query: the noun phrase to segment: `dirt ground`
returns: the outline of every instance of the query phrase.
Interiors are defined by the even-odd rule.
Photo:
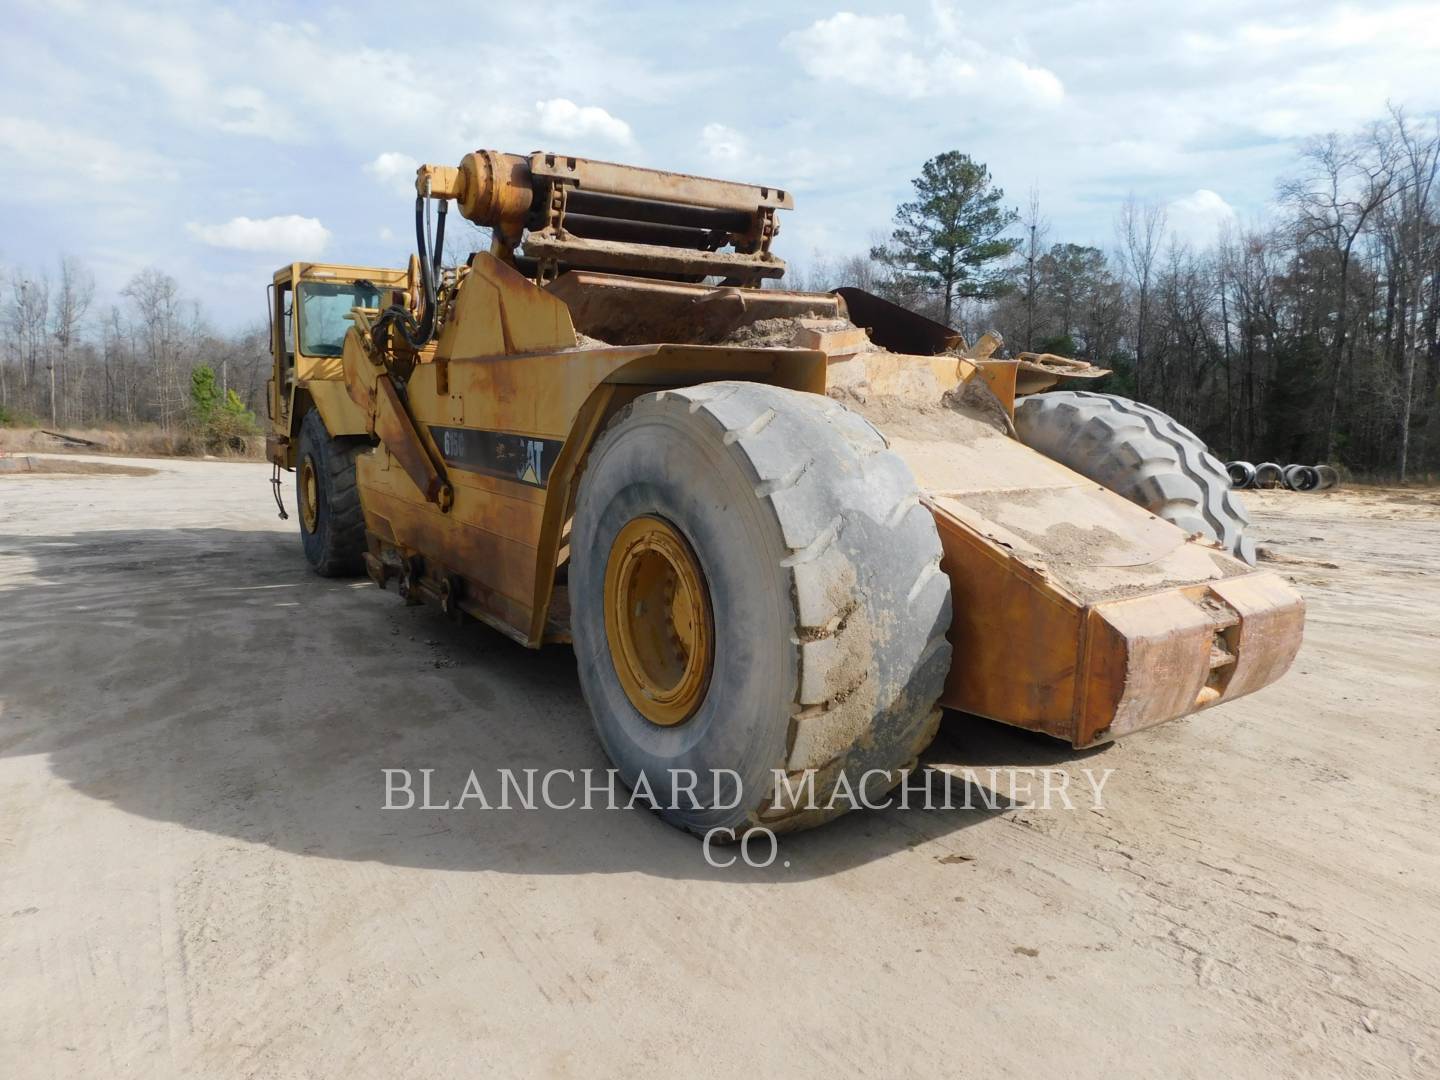
[[[1260,542],[1309,599],[1308,641],[1288,678],[1255,696],[1086,754],[978,719],[948,716],[930,760],[963,767],[1111,768],[1103,809],[868,811],[783,842],[769,869],[708,867],[697,842],[641,811],[385,811],[382,768],[429,768],[452,797],[468,770],[605,768],[565,647],[532,654],[480,626],[458,627],[365,584],[319,580],[303,566],[292,522],[277,521],[262,465],[147,459],[148,475],[0,475],[0,1076],[19,1077],[700,1076],[1415,1076],[1440,1074],[1440,496],[1407,491],[1251,495]]]

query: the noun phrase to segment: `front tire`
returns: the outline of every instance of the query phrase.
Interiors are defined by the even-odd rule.
[[[950,664],[950,593],[933,516],[921,503],[910,470],[865,420],[829,399],[759,384],[721,382],[646,395],[619,412],[595,444],[582,477],[574,518],[570,588],[573,639],[582,687],[603,747],[630,788],[645,784],[667,822],[697,833],[762,825],[777,832],[814,826],[851,808],[845,789],[875,800],[891,789],[933,737],[939,720],[938,700]],[[799,798],[775,800],[775,769],[793,778]],[[692,772],[698,780],[692,797],[685,787]]]
[[[1225,465],[1209,453],[1201,439],[1169,416],[1149,406],[1117,396],[1086,392],[1060,391],[1021,398],[1015,409],[1016,431],[1023,443],[1190,533],[1208,537],[1251,566],[1256,562],[1255,543],[1247,533],[1249,518],[1240,500],[1231,493],[1231,479]]]
[[[312,409],[303,419],[296,471],[296,492],[301,540],[306,559],[317,574],[327,577],[348,577],[360,575],[364,570],[365,530],[356,477],[355,458],[369,447],[365,440],[336,438],[330,436],[319,413]]]

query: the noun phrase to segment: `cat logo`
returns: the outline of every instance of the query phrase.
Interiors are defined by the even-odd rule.
[[[562,441],[480,429],[455,428],[432,425],[430,431],[445,462],[449,466],[543,489],[563,445]]]
[[[537,486],[544,486],[544,458],[545,444],[543,440],[525,439],[526,461],[524,466],[519,472],[517,478],[522,482]]]

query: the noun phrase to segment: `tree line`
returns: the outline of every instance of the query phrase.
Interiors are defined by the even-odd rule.
[[[195,376],[209,369],[218,381],[218,400],[234,414],[231,392],[244,412],[262,411],[269,368],[268,329],[262,324],[226,334],[211,327],[197,303],[185,297],[173,276],[153,267],[134,274],[113,303],[97,306],[94,276],[81,260],[66,255],[51,271],[15,268],[0,272],[0,323],[7,333],[0,354],[0,424],[47,426],[55,429],[152,423],[171,434],[196,421]]]
[[[866,252],[839,259],[818,258],[798,274],[802,288],[858,285],[976,336],[991,327],[1002,333],[1010,352],[1047,352],[1090,359],[1114,371],[1101,389],[1151,403],[1199,433],[1223,459],[1340,463],[1365,474],[1399,478],[1440,473],[1440,121],[1417,122],[1395,107],[1387,116],[1357,132],[1308,139],[1276,189],[1275,214],[1263,224],[1229,223],[1209,244],[1195,248],[1172,233],[1164,205],[1128,198],[1116,215],[1114,244],[1104,248],[1055,238],[1034,194],[1024,208],[1009,208],[983,165],[956,151],[933,157],[913,182],[915,197],[898,208],[893,229]]]
[[[1440,473],[1440,122],[1415,121],[1396,108],[1361,131],[1309,139],[1276,187],[1276,213],[1264,224],[1229,224],[1209,244],[1195,248],[1173,234],[1163,205],[1129,198],[1116,215],[1114,243],[1104,248],[1055,238],[1035,194],[1023,208],[1010,208],[984,165],[954,150],[932,158],[914,181],[914,198],[897,207],[893,228],[864,253],[816,260],[792,274],[786,286],[818,290],[853,284],[964,330],[971,339],[990,327],[1002,332],[1008,349],[1085,357],[1114,370],[1103,389],[1149,402],[1198,432],[1222,458],[1339,463],[1359,472],[1391,477]],[[51,269],[0,268],[0,422],[75,427],[153,423],[168,433],[193,422],[196,369],[214,370],[220,399],[260,415],[270,362],[265,324],[227,333],[215,331],[173,277],[154,267],[137,272],[111,304],[97,305],[93,277],[83,262],[67,256]]]

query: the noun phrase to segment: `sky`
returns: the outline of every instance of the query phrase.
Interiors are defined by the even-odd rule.
[[[484,4],[160,3],[6,0],[0,71],[0,269],[50,270],[63,253],[86,260],[108,305],[137,270],[156,265],[173,275],[222,330],[262,320],[265,287],[276,267],[295,259],[402,266],[412,244],[414,164],[455,164],[469,149],[547,150],[779,186],[795,192],[796,210],[783,216],[777,251],[795,264],[862,251],[885,229],[925,158],[954,148],[986,163],[1013,206],[1037,191],[1052,239],[1111,246],[1117,208],[1129,194],[1166,204],[1177,237],[1203,244],[1226,222],[1260,222],[1304,137],[1377,120],[1391,101],[1416,114],[1440,109],[1440,4],[1198,0],[1186,3],[1046,3],[672,2]]]

